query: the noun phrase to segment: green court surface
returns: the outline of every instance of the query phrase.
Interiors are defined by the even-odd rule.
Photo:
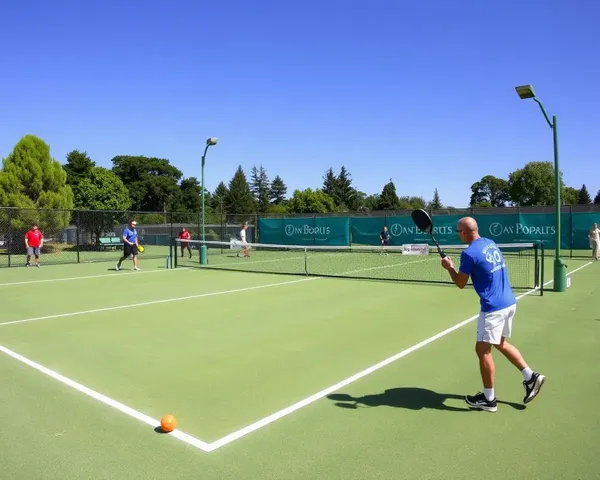
[[[496,352],[498,412],[469,411],[462,398],[481,389],[474,339],[478,299],[470,286],[462,291],[452,286],[192,268],[165,269],[163,259],[141,259],[142,271],[114,271],[114,262],[0,269],[0,418],[3,434],[0,438],[0,479],[58,479],[441,479],[479,477],[489,479],[596,479],[600,466],[600,416],[597,411],[600,326],[600,264],[571,258],[567,263],[572,286],[563,292],[521,290],[513,338],[532,368],[549,377],[539,396],[525,408],[521,374]],[[155,429],[162,414],[175,414],[179,430],[167,435]],[[552,278],[552,258],[546,258],[546,282]]]

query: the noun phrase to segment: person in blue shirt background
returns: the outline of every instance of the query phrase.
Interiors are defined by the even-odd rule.
[[[133,219],[129,221],[129,225],[123,229],[122,237],[124,244],[124,249],[123,256],[119,260],[115,270],[119,271],[120,270],[122,262],[132,255],[133,257],[133,270],[140,270],[138,266],[138,235],[136,229],[137,222]]]
[[[465,217],[460,219],[457,225],[457,232],[462,242],[469,245],[461,254],[459,272],[455,270],[452,259],[448,256],[442,259],[442,267],[448,271],[454,284],[461,289],[465,287],[470,277],[474,288],[480,299],[480,311],[477,327],[476,352],[479,358],[481,375],[484,387],[483,391],[473,396],[467,395],[465,399],[466,403],[475,408],[494,412],[498,409],[494,389],[494,380],[495,368],[492,353],[492,345],[497,349],[522,373],[525,392],[524,403],[529,403],[537,396],[545,380],[545,376],[535,372],[529,367],[516,347],[505,340],[511,336],[513,318],[516,311],[516,299],[509,281],[507,266],[501,251],[493,241],[479,235],[476,220],[470,217]]]
[[[380,254],[381,255],[385,254],[386,255],[388,254],[385,246],[389,246],[390,242],[390,236],[387,227],[385,225],[380,233],[380,238],[382,246],[382,248]]]

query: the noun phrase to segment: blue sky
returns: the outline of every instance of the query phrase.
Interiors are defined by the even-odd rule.
[[[111,168],[111,157],[127,154],[165,157],[189,176],[200,176],[200,158],[206,137],[217,136],[220,143],[208,151],[206,185],[212,191],[221,179],[227,183],[240,163],[248,175],[252,166],[263,164],[271,178],[280,174],[290,189],[321,186],[325,169],[348,167],[356,187],[367,193],[378,193],[391,177],[400,195],[422,195],[429,200],[436,186],[445,205],[468,206],[471,184],[487,174],[504,177],[530,160],[552,160],[552,134],[535,102],[519,100],[513,86],[531,83],[550,114],[558,114],[561,168],[566,184],[579,188],[585,182],[593,197],[600,186],[600,64],[598,60],[600,3],[590,0],[546,0],[493,2],[424,0],[310,1],[102,1],[32,1],[3,3],[0,36],[0,156],[5,157],[24,134],[36,134],[50,144],[52,156],[64,164],[66,153],[74,149],[85,151],[100,165]]]

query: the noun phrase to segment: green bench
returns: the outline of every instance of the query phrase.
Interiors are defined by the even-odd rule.
[[[97,242],[97,247],[98,245],[99,250],[114,249],[122,247],[124,244],[122,238],[114,236],[110,237],[100,237]]]

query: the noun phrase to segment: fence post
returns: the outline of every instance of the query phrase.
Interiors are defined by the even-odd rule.
[[[8,267],[12,266],[11,265],[11,256],[12,236],[13,236],[12,231],[12,226],[11,217],[12,209],[8,208],[8,244],[7,248],[8,258]]]
[[[75,210],[75,214],[76,234],[76,247],[77,259],[77,263],[80,263],[80,251],[79,247],[80,243],[80,226],[81,222],[80,217],[80,212],[79,210]]]
[[[569,221],[570,227],[570,258],[573,258],[573,244],[574,240],[573,229],[573,218],[572,205],[569,205],[569,211],[570,215],[569,217],[570,223]]]

